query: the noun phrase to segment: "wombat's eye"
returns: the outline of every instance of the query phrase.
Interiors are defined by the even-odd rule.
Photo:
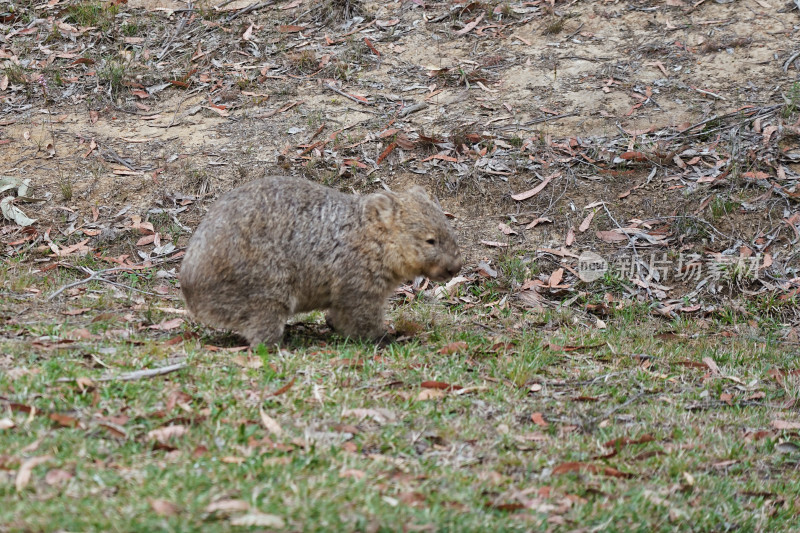
[[[430,238],[426,240],[427,243],[431,245],[435,245],[436,243],[436,239],[434,238]]]

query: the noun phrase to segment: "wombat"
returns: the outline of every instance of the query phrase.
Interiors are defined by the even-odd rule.
[[[435,281],[447,281],[459,272],[462,264],[455,236],[440,207],[421,187],[415,186],[403,193],[380,192],[363,196],[350,195],[303,179],[273,176],[251,182],[225,194],[211,207],[189,242],[180,272],[181,289],[192,317],[211,326],[233,330],[243,335],[252,345],[280,343],[287,319],[294,314],[318,309],[327,311],[327,323],[343,336],[378,340],[384,333],[384,315],[387,298],[400,283],[424,275]]]

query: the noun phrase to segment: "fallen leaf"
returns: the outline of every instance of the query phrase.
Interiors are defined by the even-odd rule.
[[[561,174],[557,172],[552,174],[543,180],[539,185],[534,188],[529,190],[512,196],[513,200],[522,201],[531,197],[537,194],[547,186],[555,177]]]
[[[275,515],[256,512],[251,513],[235,517],[230,520],[231,525],[237,526],[254,527],[264,527],[282,529],[285,527],[285,521],[280,517]]]
[[[166,500],[162,499],[153,499],[149,501],[151,507],[156,514],[160,516],[172,516],[176,515],[179,511],[178,506]]]
[[[447,394],[445,391],[437,389],[422,389],[418,394],[416,398],[417,401],[425,401],[429,400],[438,399],[447,396]]]
[[[460,36],[467,33],[473,29],[480,23],[484,16],[483,11],[477,18],[467,24],[461,29],[453,33]]]
[[[420,384],[420,388],[431,389],[436,389],[448,391],[449,390],[458,390],[462,388],[461,386],[438,381],[425,381]]]
[[[15,484],[16,489],[18,492],[23,490],[29,483],[31,479],[33,468],[50,460],[54,457],[47,455],[45,456],[33,457],[26,460],[22,463],[17,473]]]
[[[271,433],[277,436],[281,436],[283,432],[282,428],[277,421],[264,412],[263,408],[260,408],[259,410],[262,423],[267,430]]]
[[[383,408],[365,409],[367,408],[355,408],[353,409],[345,409],[342,413],[342,417],[354,416],[362,420],[369,417],[379,424],[383,424],[396,421],[397,417],[391,410]]]
[[[15,427],[15,422],[12,420],[8,418],[2,418],[4,419],[0,419],[0,430],[11,429]]]
[[[626,437],[622,437],[608,441],[602,446],[610,448],[620,448],[629,445],[636,444],[640,444],[655,441],[655,439],[651,434],[646,434],[637,439],[633,439]]]
[[[148,439],[157,441],[163,444],[174,438],[178,438],[184,435],[188,432],[188,428],[181,425],[171,425],[164,427],[155,429],[150,431],[147,435]]]
[[[589,227],[594,216],[596,212],[597,211],[593,211],[583,220],[578,229],[578,231],[582,233],[586,231]]]
[[[218,512],[219,513],[230,513],[246,511],[250,509],[249,503],[243,500],[231,499],[225,499],[210,503],[205,509],[205,512],[210,513]]]
[[[548,422],[544,420],[542,413],[538,412],[534,412],[531,416],[531,418],[532,422],[541,427],[545,428],[549,426]]]
[[[715,361],[712,358],[708,357],[704,357],[702,360],[708,368],[714,374],[719,374],[721,373],[719,368]]]
[[[61,485],[65,482],[74,477],[72,473],[61,469],[51,469],[46,473],[45,477],[45,481],[48,485],[53,486]]]
[[[796,430],[800,429],[800,422],[790,422],[777,419],[773,419],[771,423],[772,427],[776,429],[783,430]]]
[[[549,284],[550,288],[558,286],[562,279],[563,278],[564,270],[563,268],[559,268],[550,275]]]
[[[466,342],[462,341],[457,341],[448,344],[441,348],[437,353],[441,355],[450,355],[462,351],[467,350],[468,346]]]
[[[180,318],[174,318],[163,321],[158,324],[149,326],[149,329],[165,331],[175,329],[182,325],[184,323],[184,319]]]
[[[618,232],[612,231],[597,231],[595,234],[598,238],[608,243],[619,242],[628,240],[628,237],[624,234]]]
[[[517,235],[518,233],[505,223],[499,223],[498,226],[502,233],[506,235]]]

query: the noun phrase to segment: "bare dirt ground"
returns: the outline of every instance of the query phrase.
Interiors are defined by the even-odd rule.
[[[92,11],[91,4],[55,2],[25,10],[8,8],[0,57],[4,64],[1,163],[4,176],[29,181],[29,190],[11,203],[36,222],[26,229],[7,220],[2,232],[6,258],[31,251],[25,262],[39,269],[75,254],[128,255],[127,262],[175,254],[216,195],[269,172],[298,174],[347,190],[364,191],[420,183],[434,192],[454,216],[471,273],[502,277],[509,262],[522,261],[537,288],[578,288],[579,255],[589,249],[630,270],[611,273],[627,283],[629,297],[654,298],[663,315],[694,308],[716,294],[771,292],[790,299],[797,291],[800,156],[798,118],[797,6],[779,0],[632,2],[353,2],[328,0],[249,4],[241,0],[221,6],[153,1],[129,2]],[[707,269],[687,280],[687,262]],[[176,231],[146,226],[153,218]],[[669,265],[654,275],[654,257]]]

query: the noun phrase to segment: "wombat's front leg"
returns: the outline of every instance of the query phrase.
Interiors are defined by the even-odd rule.
[[[345,307],[333,307],[329,309],[326,318],[327,324],[332,327],[340,334],[347,337],[377,340],[385,334],[384,315],[384,304],[360,304],[357,308]]]

